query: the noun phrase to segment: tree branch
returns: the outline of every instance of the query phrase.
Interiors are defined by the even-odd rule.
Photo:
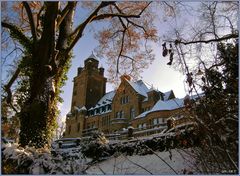
[[[55,72],[58,70],[56,70],[54,65],[59,68],[58,72],[59,71],[62,69],[67,61],[68,57],[68,53],[64,54],[69,44],[69,37],[72,32],[73,15],[75,10],[76,4],[76,2],[68,2],[68,12],[65,16],[59,27],[59,35],[56,46],[56,50],[60,51],[60,53],[57,53],[59,54],[55,56],[54,60],[52,60],[53,72]],[[62,54],[60,54],[62,50],[64,53]]]
[[[7,94],[7,99],[6,100],[9,105],[11,102],[12,96],[11,87],[15,81],[17,79],[20,72],[20,68],[17,68],[15,72],[9,81],[4,87],[5,90]]]
[[[120,73],[119,72],[119,61],[122,54],[123,49],[124,45],[124,43],[126,28],[123,32],[122,38],[120,51],[117,59],[117,63],[116,68],[117,66],[117,70],[116,74]]]
[[[12,38],[16,39],[20,44],[26,48],[29,48],[29,46],[32,46],[31,40],[26,36],[23,33],[18,27],[13,24],[12,24],[5,22],[1,22],[2,26],[2,27],[6,28],[10,30],[10,34]]]
[[[175,42],[175,44],[183,44],[185,45],[199,43],[204,43],[217,42],[224,41],[222,40],[234,39],[238,38],[238,34],[230,34],[226,35],[222,37],[214,39],[206,40],[199,40],[187,42],[179,41],[180,40],[170,41],[167,42]]]
[[[61,24],[63,20],[64,20],[66,16],[69,12],[70,10],[71,12],[72,6],[73,4],[75,6],[77,2],[74,2],[70,3],[70,1],[62,11],[60,14],[60,18],[57,19],[57,23],[56,28],[57,30],[58,28]]]
[[[112,13],[114,14],[110,13],[108,14],[101,14],[97,16],[95,16],[92,20],[92,21],[97,20],[105,19],[106,18],[116,17],[131,18],[140,18],[140,15],[131,15],[119,13]]]
[[[178,174],[169,163],[168,163],[154,151],[149,147],[147,145],[143,145],[150,150],[152,152],[154,152],[152,153],[156,156],[166,164],[175,174]]]
[[[50,57],[54,57],[55,42],[55,38],[56,28],[55,24],[58,12],[58,8],[59,2],[44,2],[46,6],[46,10],[44,19],[42,36],[40,42],[40,44],[42,47],[40,51],[38,51],[39,53],[39,57],[41,57],[41,62],[44,64],[49,64],[49,59]],[[36,58],[34,59],[38,59],[40,58]]]
[[[144,31],[145,33],[146,31],[144,27],[137,24],[133,22],[127,18],[126,20],[131,24],[135,26],[143,29]],[[121,9],[115,4],[114,3],[114,7],[118,10],[117,11],[122,14],[123,13]],[[145,9],[149,6],[151,2],[150,2],[146,5],[148,6],[145,6],[139,14],[139,16],[142,14]]]
[[[34,43],[35,43],[36,39],[37,39],[36,30],[35,24],[33,19],[33,15],[30,7],[28,3],[29,2],[24,1],[22,2],[25,9],[27,13],[31,29],[31,31]]]
[[[151,0],[141,11],[138,15],[141,16],[142,14],[145,10],[152,2]]]
[[[70,36],[71,37],[75,35],[76,35],[76,36],[70,45],[66,52],[66,54],[70,52],[77,42],[82,36],[84,30],[88,23],[92,22],[93,19],[96,15],[97,17],[97,14],[101,8],[105,7],[111,4],[112,4],[116,3],[114,1],[111,1],[107,2],[101,2],[100,4],[92,13],[87,19],[76,28]]]

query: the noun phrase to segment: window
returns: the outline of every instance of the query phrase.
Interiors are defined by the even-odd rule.
[[[142,128],[142,124],[139,124],[138,127],[140,130]]]
[[[71,124],[69,127],[68,134],[72,133],[71,132]]]
[[[154,119],[153,121],[153,125],[157,125],[158,123],[158,119]]]
[[[107,111],[111,110],[111,105],[107,105]]]
[[[121,113],[120,118],[124,118],[124,111],[121,111]]]
[[[132,120],[135,116],[135,110],[136,109],[132,108],[130,110],[130,116]]]
[[[145,122],[142,126],[144,129],[146,128],[146,124]]]
[[[130,102],[129,101],[129,96],[126,96],[126,103]]]
[[[100,113],[100,108],[97,108],[96,110],[96,114]]]
[[[79,133],[80,129],[80,123],[78,123],[77,130]]]
[[[120,102],[121,104],[125,104],[129,102],[129,96],[123,96],[125,97],[121,97]]]
[[[120,118],[121,115],[120,112],[116,112],[116,118]]]

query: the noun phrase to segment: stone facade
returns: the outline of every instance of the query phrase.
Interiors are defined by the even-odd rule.
[[[166,125],[167,119],[171,116],[180,116],[183,111],[183,101],[175,98],[173,91],[163,93],[153,88],[148,86],[141,80],[134,82],[131,79],[128,75],[121,76],[121,82],[117,89],[111,92],[105,93],[107,79],[104,76],[104,68],[98,68],[99,63],[95,56],[91,55],[84,63],[84,67],[78,67],[78,74],[74,79],[71,111],[67,114],[66,123],[66,129],[64,137],[77,137],[86,136],[95,131],[100,131],[106,134],[110,134],[124,130],[131,126],[138,129],[151,128],[157,125]]]

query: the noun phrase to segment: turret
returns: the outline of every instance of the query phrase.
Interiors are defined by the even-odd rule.
[[[104,76],[104,68],[100,67],[101,68],[98,68],[99,62],[94,54],[91,54],[84,62],[84,67],[79,67],[77,76],[75,77],[73,81],[74,83],[72,101],[72,110],[74,106],[82,107],[85,106],[87,110],[88,109],[96,104],[99,99],[105,94],[106,84],[107,79]]]

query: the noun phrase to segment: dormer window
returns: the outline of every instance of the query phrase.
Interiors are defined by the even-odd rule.
[[[102,108],[102,112],[105,112],[106,111],[106,107],[104,105]]]
[[[96,110],[96,114],[99,114],[100,112],[100,108],[97,108]]]

